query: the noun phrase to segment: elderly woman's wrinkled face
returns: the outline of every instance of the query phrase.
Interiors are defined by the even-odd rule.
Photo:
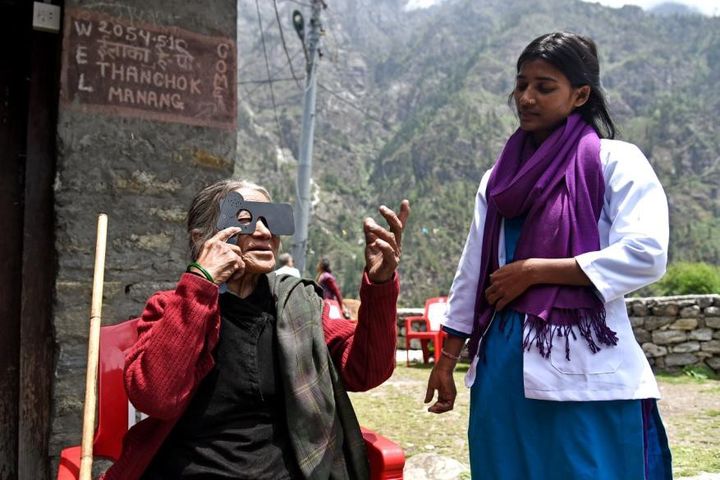
[[[245,264],[245,272],[250,273],[266,273],[271,271],[275,268],[276,260],[276,256],[279,248],[280,240],[278,236],[272,235],[267,227],[262,220],[257,220],[254,233],[246,235],[238,235],[238,245],[242,251],[242,257]],[[252,189],[242,188],[237,190],[245,200],[256,202],[267,202],[270,200],[261,193]],[[241,210],[238,214],[238,221],[243,223],[251,221],[251,216],[249,212]]]

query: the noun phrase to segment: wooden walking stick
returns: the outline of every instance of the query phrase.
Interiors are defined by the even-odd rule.
[[[107,234],[107,215],[102,213],[98,217],[96,246],[89,329],[87,370],[83,422],[81,451],[80,480],[91,480],[93,456],[93,445],[95,424],[97,397],[96,387],[99,356],[99,345],[104,276],[104,270]]]

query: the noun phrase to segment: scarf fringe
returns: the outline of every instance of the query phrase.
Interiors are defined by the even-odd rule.
[[[556,336],[565,338],[565,358],[570,362],[570,338],[577,341],[576,329],[580,336],[584,338],[593,355],[602,349],[597,343],[609,346],[617,346],[618,339],[617,334],[607,326],[604,308],[599,311],[564,309],[555,309],[552,313],[558,313],[558,318],[552,317],[553,324],[533,315],[528,315],[527,322],[529,329],[523,340],[523,349],[529,351],[534,344],[543,358],[549,358],[552,352],[553,341]]]

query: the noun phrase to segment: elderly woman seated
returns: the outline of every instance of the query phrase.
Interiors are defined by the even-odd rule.
[[[268,214],[254,216],[252,208],[238,210],[227,229],[218,224],[223,202],[232,196],[271,212],[273,205],[266,189],[245,181],[225,180],[203,189],[194,199],[188,214],[188,231],[193,262],[172,291],[157,292],[149,299],[138,325],[138,341],[126,354],[125,385],[132,404],[150,416],[126,433],[121,458],[105,473],[105,479],[355,479],[368,478],[367,460],[360,429],[346,391],[363,391],[377,386],[390,376],[394,367],[396,299],[400,288],[396,271],[400,256],[402,232],[410,210],[405,200],[397,213],[383,206],[378,210],[390,225],[387,230],[368,217],[364,223],[366,264],[360,287],[361,306],[358,322],[329,320],[319,287],[313,281],[272,273],[280,241],[274,226],[282,224]]]

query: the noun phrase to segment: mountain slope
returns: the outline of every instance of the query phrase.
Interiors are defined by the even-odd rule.
[[[513,87],[514,64],[523,47],[537,35],[554,30],[568,30],[590,35],[597,41],[601,57],[601,75],[621,137],[639,145],[650,160],[667,191],[671,208],[671,259],[720,262],[720,128],[716,119],[720,109],[720,98],[715,94],[720,76],[720,20],[696,16],[655,16],[634,7],[611,9],[574,0],[502,1],[448,0],[430,9],[405,12],[401,1],[393,0],[332,1],[325,13],[324,57],[320,66],[314,162],[314,190],[317,200],[311,227],[309,266],[321,255],[331,256],[346,293],[352,295],[363,264],[361,222],[380,202],[396,208],[401,198],[409,197],[414,208],[404,241],[402,303],[420,305],[426,296],[447,293],[465,239],[478,182],[518,123],[506,99]],[[268,185],[278,200],[294,201],[295,159],[303,94],[294,81],[273,82],[276,107],[273,111],[268,85],[241,83],[237,173]],[[254,2],[239,1],[239,81],[267,78]],[[260,5],[272,77],[290,77],[271,2]],[[299,42],[289,23],[290,12],[299,5],[281,0],[279,10],[295,71],[302,74],[304,61]]]

